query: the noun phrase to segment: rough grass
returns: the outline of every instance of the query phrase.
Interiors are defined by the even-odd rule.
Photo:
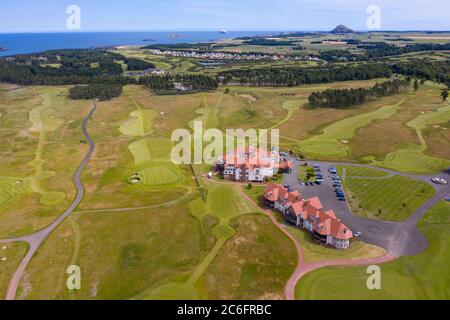
[[[358,129],[368,125],[375,120],[388,118],[397,112],[407,99],[405,98],[392,105],[388,105],[374,111],[351,117],[337,122],[325,128],[322,134],[303,141],[299,145],[299,150],[308,155],[323,157],[345,157],[351,150],[344,144],[352,139]]]
[[[428,300],[433,299],[446,300],[450,299],[450,269],[448,268],[450,255],[450,219],[448,214],[450,210],[450,203],[440,202],[432,208],[421,222],[419,228],[426,236],[430,245],[425,252],[413,257],[404,257],[380,266],[382,271],[382,290],[367,290],[366,283],[369,276],[366,272],[366,267],[329,267],[318,270],[304,276],[296,286],[296,299],[309,300],[341,300],[345,299],[366,300],[398,299],[413,300]]]
[[[234,237],[235,233],[235,229],[230,224],[231,220],[241,215],[243,215],[260,210],[246,201],[238,194],[237,187],[232,185],[210,185],[206,205],[200,205],[197,198],[189,207],[191,215],[200,220],[202,225],[206,216],[212,215],[218,223],[212,228],[212,233],[217,240],[214,246],[200,263],[199,263],[194,271],[186,281],[178,281],[165,283],[146,291],[140,296],[147,299],[153,299],[174,300],[184,298],[199,298],[200,295],[196,288],[196,284],[214,260],[226,242]]]
[[[365,217],[391,221],[404,221],[418,208],[425,202],[434,195],[434,190],[431,186],[424,182],[420,182],[403,176],[396,176],[383,179],[368,179],[347,177],[343,183],[349,196],[349,201],[354,213],[361,216]]]
[[[21,260],[25,255],[28,249],[28,244],[21,242],[6,244],[0,244],[0,297],[4,298],[12,275],[19,264]]]
[[[397,146],[397,150],[387,155],[385,159],[379,163],[380,165],[397,170],[416,173],[432,173],[437,172],[450,166],[450,161],[447,159],[443,159],[431,156],[425,153],[428,148],[427,143],[421,131],[428,126],[444,123],[450,120],[450,106],[448,105],[435,110],[437,111],[422,114],[413,120],[407,123],[407,125],[415,130],[420,141],[420,145],[412,144],[401,144]]]

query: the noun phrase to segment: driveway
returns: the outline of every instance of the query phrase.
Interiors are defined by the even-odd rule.
[[[398,257],[416,255],[426,250],[428,246],[428,242],[424,235],[417,229],[417,224],[431,207],[438,202],[450,195],[450,185],[444,186],[433,184],[430,179],[436,176],[424,176],[401,173],[390,170],[362,164],[355,164],[331,162],[311,162],[320,164],[325,181],[321,186],[301,186],[298,179],[298,165],[305,162],[293,161],[295,164],[293,172],[285,175],[284,184],[290,186],[294,189],[300,192],[303,198],[319,197],[323,205],[325,210],[333,210],[336,214],[349,228],[355,232],[362,232],[360,239],[364,242],[382,247],[391,254]],[[436,194],[411,215],[409,219],[402,223],[368,219],[354,215],[351,210],[347,202],[338,201],[332,186],[332,181],[328,170],[338,165],[365,167],[380,170],[386,172],[391,175],[400,175],[426,182],[431,185],[436,190]],[[437,175],[450,181],[450,176],[448,172]]]

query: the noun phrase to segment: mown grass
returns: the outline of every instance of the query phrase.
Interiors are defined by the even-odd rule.
[[[303,300],[342,300],[346,299],[365,300],[399,299],[412,300],[428,300],[433,299],[446,300],[450,299],[450,270],[448,266],[450,262],[450,203],[440,202],[431,209],[420,223],[419,228],[425,235],[429,242],[429,248],[424,252],[414,257],[403,257],[391,262],[381,265],[382,277],[382,290],[368,290],[366,284],[369,275],[366,273],[367,267],[329,267],[318,270],[304,276],[296,286],[296,298]]]
[[[368,179],[347,177],[344,182],[344,185],[348,194],[349,201],[354,213],[364,217],[392,221],[404,221],[418,208],[425,202],[434,195],[435,191],[431,186],[424,182],[420,182],[403,176],[395,176],[383,179]]]
[[[342,178],[344,169],[347,177],[374,177],[372,178],[381,177],[385,177],[389,175],[388,173],[380,170],[365,167],[349,166],[337,166],[338,173]]]
[[[375,120],[388,118],[397,112],[399,108],[403,105],[407,98],[404,98],[395,104],[384,106],[378,110],[351,117],[334,123],[324,129],[322,134],[313,137],[307,140],[303,141],[299,144],[299,150],[308,155],[322,157],[344,157],[349,154],[350,150],[345,144],[349,142],[353,137],[358,129],[368,125]]]

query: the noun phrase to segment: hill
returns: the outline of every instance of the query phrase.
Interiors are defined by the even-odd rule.
[[[335,29],[330,32],[333,34],[341,34],[354,33],[354,30],[351,29],[344,25],[340,25],[335,28]]]

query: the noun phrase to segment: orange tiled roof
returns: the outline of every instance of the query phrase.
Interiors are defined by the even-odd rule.
[[[318,233],[322,235],[330,235],[337,239],[343,239],[341,240],[351,239],[353,235],[352,231],[344,224],[339,220],[333,210],[331,210],[324,212],[323,207],[318,197],[313,198],[306,200],[301,199],[300,193],[298,191],[290,192],[283,187],[275,184],[270,184],[266,187],[265,194],[265,198],[270,201],[273,202],[279,201],[290,207],[295,215],[299,216],[304,220],[309,220],[313,225],[313,229]]]

